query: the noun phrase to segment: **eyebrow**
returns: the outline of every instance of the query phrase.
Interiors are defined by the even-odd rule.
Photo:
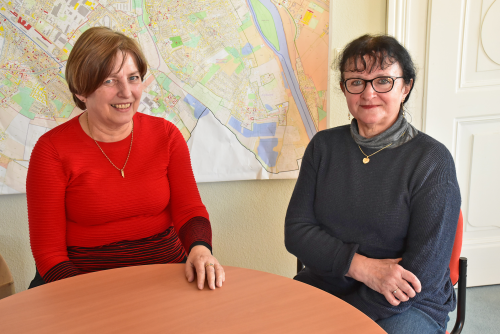
[[[127,77],[135,75],[140,75],[139,71],[137,71],[139,70],[135,71],[129,74],[127,74]],[[117,78],[117,77],[116,73],[112,73],[106,78]]]
[[[397,76],[389,75],[378,75],[380,76],[373,77],[373,79],[380,78],[393,78]],[[351,77],[353,78],[348,78],[345,80],[350,79],[356,79],[369,80],[371,79],[366,79],[359,77]]]

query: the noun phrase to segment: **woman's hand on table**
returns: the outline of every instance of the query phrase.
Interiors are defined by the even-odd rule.
[[[355,253],[348,272],[346,276],[351,277],[363,283],[372,289],[382,294],[391,305],[396,306],[403,302],[407,301],[421,291],[421,284],[419,280],[415,275],[398,264],[403,259],[372,259]]]
[[[219,263],[217,259],[213,256],[208,248],[202,245],[197,245],[192,248],[189,254],[186,262],[185,273],[188,282],[193,282],[196,275],[197,279],[197,285],[200,290],[204,288],[205,276],[208,283],[209,288],[213,290],[217,287],[222,287],[223,282],[225,281],[225,273],[223,267]]]

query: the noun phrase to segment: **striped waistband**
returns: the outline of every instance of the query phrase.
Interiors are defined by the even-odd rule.
[[[108,269],[131,266],[166,263],[176,263],[185,262],[187,255],[173,227],[169,227],[168,229],[161,233],[145,238],[137,240],[126,240],[96,247],[85,247],[71,246],[67,247],[68,255],[71,262],[80,270],[85,273]]]

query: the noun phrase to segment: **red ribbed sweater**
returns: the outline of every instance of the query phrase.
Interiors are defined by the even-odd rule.
[[[31,156],[27,180],[27,198],[31,247],[38,271],[47,282],[46,273],[64,263],[65,273],[59,273],[57,279],[81,273],[72,264],[66,247],[96,247],[113,243],[147,238],[158,234],[173,226],[185,250],[189,250],[193,243],[202,242],[211,246],[211,233],[208,214],[201,200],[193,174],[188,149],[183,136],[173,124],[163,119],[137,113],[134,116],[134,136],[130,156],[124,171],[125,178],[112,166],[93,141],[82,129],[77,117],[57,127],[43,135],[36,144]],[[131,140],[130,135],[122,141],[111,143],[98,142],[100,146],[115,165],[122,167],[127,157]]]

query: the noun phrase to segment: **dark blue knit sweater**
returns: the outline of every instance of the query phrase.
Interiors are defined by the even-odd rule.
[[[456,302],[448,268],[459,215],[461,200],[453,159],[446,147],[421,131],[410,141],[396,148],[383,150],[371,157],[369,164],[362,164],[363,155],[351,136],[349,125],[318,132],[308,145],[303,158],[299,176],[287,212],[285,226],[285,244],[288,250],[303,262],[307,268],[299,275],[308,277],[305,281],[337,296],[354,306],[374,320],[383,319],[403,312],[412,306],[422,310],[443,326],[448,313],[454,309]],[[401,266],[415,274],[422,283],[422,291],[408,301],[396,306],[389,305],[384,296],[352,278],[346,277],[354,253],[377,259],[402,257]],[[377,150],[363,149],[368,156]]]

